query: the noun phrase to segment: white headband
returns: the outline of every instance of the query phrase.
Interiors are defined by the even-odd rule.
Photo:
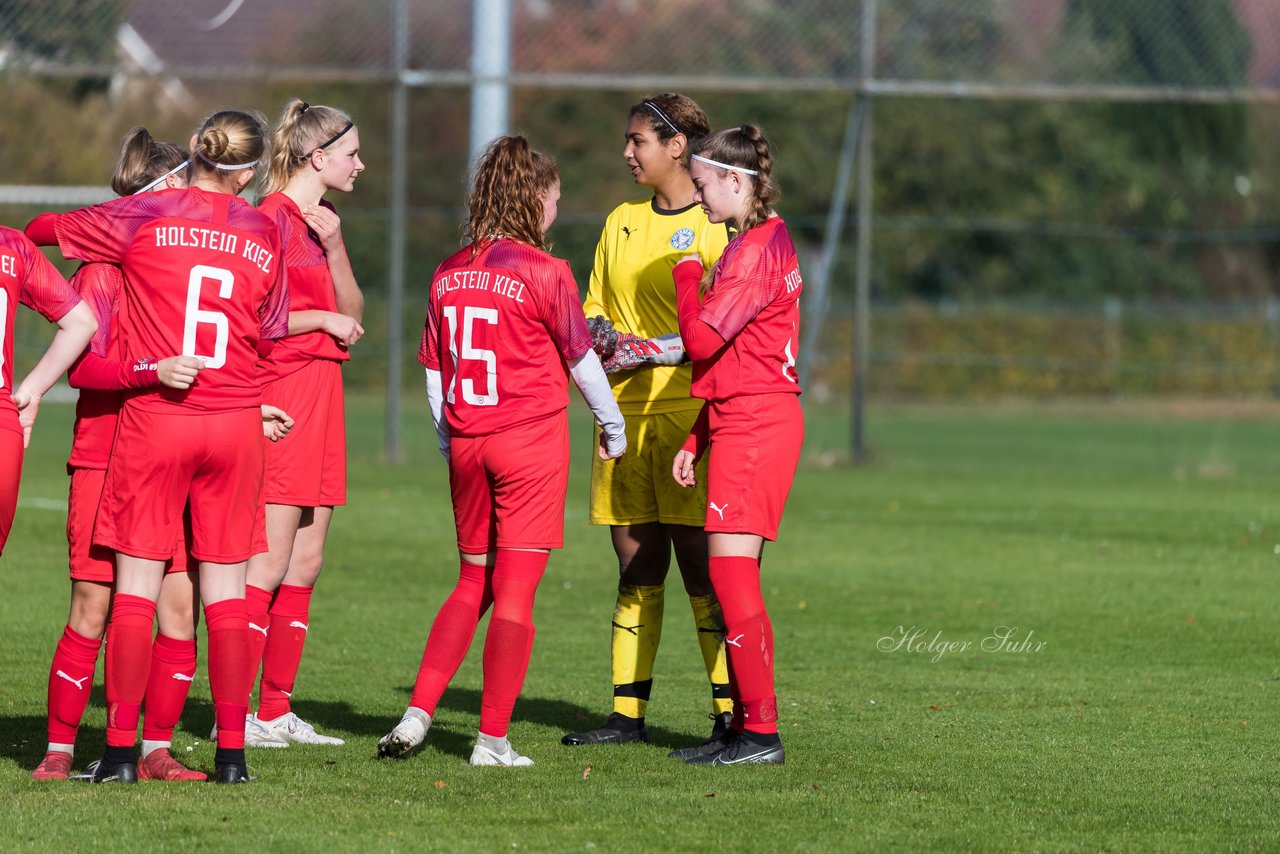
[[[671,128],[674,133],[678,134],[683,133],[679,129],[656,104],[650,101],[644,101],[644,105],[648,107],[656,114]]]
[[[758,171],[724,163],[695,154],[691,158],[709,165],[750,175],[755,176],[759,175]]]
[[[135,195],[147,192],[164,182],[171,176],[190,165],[191,161],[189,158],[135,192],[133,195]]]
[[[204,162],[218,170],[225,171],[237,171],[254,168],[257,164],[257,160],[242,164],[229,165],[218,163],[210,159],[197,149],[195,153]]]

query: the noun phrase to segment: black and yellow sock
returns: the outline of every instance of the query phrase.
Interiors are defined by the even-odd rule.
[[[725,625],[720,606],[713,593],[702,596],[691,596],[690,600],[698,635],[698,640],[707,673],[711,684],[713,713],[717,715],[733,712],[733,704],[731,696],[725,647]]]
[[[644,719],[652,685],[652,671],[661,635],[664,606],[664,586],[647,587],[626,585],[620,585],[612,625],[612,675],[614,687],[613,712],[633,718]]]

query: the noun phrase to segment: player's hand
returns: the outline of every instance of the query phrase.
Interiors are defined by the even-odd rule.
[[[318,239],[324,251],[328,254],[342,248],[343,244],[340,219],[336,212],[324,205],[308,205],[302,212],[304,220]]]
[[[627,449],[627,442],[625,432],[611,438],[602,430],[599,435],[599,441],[598,454],[601,460],[607,461],[617,459],[623,456]]]
[[[157,366],[157,373],[160,383],[171,388],[183,390],[190,388],[195,381],[198,374],[205,366],[203,360],[192,356],[174,356],[158,361]]]
[[[285,437],[294,425],[294,420],[286,413],[277,407],[267,404],[262,404],[261,407],[264,436],[274,442]]]
[[[353,318],[340,313],[332,312],[326,315],[322,324],[322,330],[332,336],[340,343],[347,347],[353,346],[364,334],[364,330],[360,323]]]
[[[677,333],[670,333],[652,338],[626,341],[625,346],[630,349],[646,363],[656,365],[673,366],[678,365],[685,361],[685,351],[681,336]]]
[[[679,282],[682,278],[687,277],[692,281],[696,271],[696,277],[699,281],[705,272],[705,266],[699,253],[693,253],[683,257],[673,268],[672,275],[674,281]]]
[[[26,389],[20,387],[12,393],[11,398],[19,412],[19,423],[22,429],[23,437],[23,447],[28,448],[32,431],[38,412],[41,396],[32,393]]]
[[[674,459],[672,472],[673,477],[678,484],[687,488],[696,487],[695,466],[696,458],[693,452],[686,450],[680,450]]]

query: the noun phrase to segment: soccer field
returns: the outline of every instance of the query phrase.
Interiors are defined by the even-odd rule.
[[[486,850],[1278,850],[1280,770],[1277,572],[1280,567],[1280,464],[1273,416],[1084,410],[895,408],[875,412],[869,425],[875,460],[867,468],[819,467],[813,460],[844,447],[847,425],[841,412],[810,412],[808,460],[799,472],[778,543],[765,551],[765,592],[776,631],[778,692],[787,765],[730,769],[692,768],[666,758],[666,751],[706,737],[709,691],[675,573],[648,717],[653,745],[566,748],[558,738],[609,713],[609,637],[616,571],[605,531],[584,524],[589,430],[577,411],[565,550],[554,554],[534,611],[539,637],[511,731],[512,744],[537,762],[529,769],[473,768],[466,765],[479,715],[479,641],[444,698],[425,749],[406,761],[377,761],[374,746],[403,711],[432,617],[455,580],[456,558],[445,473],[421,402],[404,418],[408,462],[395,468],[380,463],[380,401],[352,404],[350,504],[336,514],[294,704],[299,713],[348,745],[250,751],[255,784],[241,788],[152,782],[129,787],[30,782],[28,775],[44,752],[44,680],[66,613],[64,511],[70,407],[46,405],[29,455],[17,521],[0,568],[0,789],[0,850]],[[190,764],[212,766],[211,708],[203,661],[173,751]],[[77,770],[102,751],[101,668],[75,760]]]

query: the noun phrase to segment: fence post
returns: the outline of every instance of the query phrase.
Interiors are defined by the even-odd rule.
[[[875,35],[877,0],[862,0],[860,55],[860,86],[858,98],[864,99],[865,109],[858,142],[857,184],[857,226],[852,407],[851,421],[852,459],[855,464],[865,463],[868,458],[865,434],[865,400],[870,354],[870,279],[872,244],[873,118],[874,101],[869,88],[875,73]]]

